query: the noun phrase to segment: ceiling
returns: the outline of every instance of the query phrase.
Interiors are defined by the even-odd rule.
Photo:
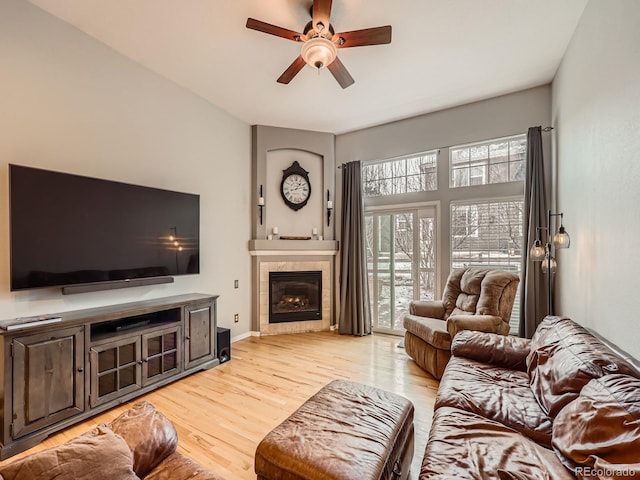
[[[390,24],[393,29],[392,44],[340,49],[338,55],[355,80],[355,84],[343,90],[327,70],[317,71],[307,65],[287,86],[275,81],[299,54],[300,44],[245,28],[247,16],[300,32],[309,20],[310,0],[29,0],[34,4],[74,26],[136,62],[184,87],[247,123],[335,133],[342,133],[496,96],[548,83],[552,80],[588,0],[333,0],[331,22],[337,32]]]

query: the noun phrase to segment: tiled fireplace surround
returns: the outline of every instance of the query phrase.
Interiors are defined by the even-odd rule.
[[[255,256],[254,272],[257,277],[257,300],[254,304],[257,310],[258,328],[260,335],[284,334],[326,330],[330,329],[333,316],[333,266],[335,250],[324,250],[320,256],[318,251],[304,250],[300,251],[290,250],[253,250],[251,253]],[[320,320],[297,321],[279,323],[269,323],[269,273],[274,271],[281,272],[312,271],[320,271],[322,276],[322,316]],[[336,244],[332,240],[325,243]],[[313,255],[303,255],[309,252]],[[255,244],[264,242],[251,242]]]

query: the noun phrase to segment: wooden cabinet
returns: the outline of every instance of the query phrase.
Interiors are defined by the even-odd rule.
[[[43,428],[83,412],[84,408],[84,326],[56,330],[51,332],[16,337],[11,340],[13,389],[12,408],[13,420],[11,428],[11,438],[16,439]]]
[[[213,302],[207,302],[200,304],[185,307],[185,368],[191,368],[211,360],[216,357],[215,334],[215,322],[212,320],[216,318],[215,310],[215,306]]]
[[[216,295],[189,294],[165,298],[56,314],[62,321],[40,326],[35,323],[9,331],[0,330],[0,357],[5,362],[0,370],[0,396],[2,420],[0,424],[0,459],[4,459],[39,443],[51,434],[107,409],[199,370],[218,365],[216,342]]]

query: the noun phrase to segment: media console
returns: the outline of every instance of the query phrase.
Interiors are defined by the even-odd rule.
[[[0,330],[1,387],[0,459],[4,459],[38,444],[53,433],[112,407],[197,371],[218,365],[216,338],[216,304],[218,295],[189,294],[163,298],[54,314],[57,322],[40,324],[30,320],[22,329],[13,322],[11,330]]]

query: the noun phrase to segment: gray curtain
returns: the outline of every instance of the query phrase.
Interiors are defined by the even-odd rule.
[[[536,328],[547,313],[547,299],[546,276],[541,271],[541,263],[529,260],[529,252],[531,247],[536,239],[540,238],[543,246],[546,242],[549,233],[545,230],[536,231],[536,227],[546,227],[548,206],[547,202],[546,185],[541,128],[541,126],[529,128],[527,138],[526,171],[524,206],[524,219],[523,258],[521,289],[520,316],[520,336],[531,338]]]
[[[342,217],[342,224],[340,248],[341,261],[340,268],[340,301],[339,334],[366,335],[371,334],[371,312],[369,298],[366,257],[364,246],[364,215],[362,193],[361,162],[355,161],[343,165]]]

